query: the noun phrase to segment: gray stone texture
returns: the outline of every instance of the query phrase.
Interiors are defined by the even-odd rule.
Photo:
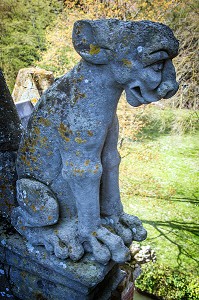
[[[0,150],[1,152],[6,151],[14,151],[18,149],[19,144],[21,136],[20,120],[18,115],[12,98],[4,78],[2,71],[0,69]]]
[[[19,117],[16,110],[15,106],[4,78],[2,71],[0,69],[0,214],[5,214],[9,219],[11,212],[12,208],[16,205],[16,193],[15,189],[17,177],[15,164],[16,156],[16,150],[18,149],[22,131]]]
[[[7,278],[9,278],[9,294],[13,293],[17,297],[24,300],[36,300],[40,299],[53,300],[57,300],[61,299],[66,300],[106,300],[110,298],[112,293],[117,287],[124,277],[125,273],[120,271],[118,265],[112,262],[105,266],[96,262],[94,258],[89,254],[85,255],[83,259],[77,263],[69,259],[61,260],[54,255],[49,254],[44,247],[34,247],[29,243],[24,241],[22,237],[18,233],[14,232],[12,227],[2,219],[0,221],[0,263],[4,263],[4,268]]]
[[[178,54],[178,43],[171,30],[165,25],[148,21],[134,22],[127,22],[111,19],[93,21],[85,20],[76,22],[73,31],[73,42],[76,50],[82,58],[80,62],[71,71],[60,78],[44,93],[37,104],[29,121],[27,129],[23,136],[18,155],[17,164],[18,179],[17,184],[17,198],[19,206],[12,213],[12,223],[18,231],[33,245],[44,245],[46,250],[50,253],[54,253],[57,258],[79,261],[87,251],[92,253],[96,261],[105,265],[111,260],[120,263],[127,261],[130,256],[128,247],[133,240],[141,241],[146,238],[146,231],[138,218],[124,213],[120,197],[118,180],[120,157],[117,150],[118,132],[118,122],[116,114],[117,104],[124,89],[130,106],[137,106],[169,98],[175,94],[178,88],[172,59]],[[78,262],[78,270],[82,261]]]

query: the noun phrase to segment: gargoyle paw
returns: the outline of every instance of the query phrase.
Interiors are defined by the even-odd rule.
[[[145,229],[143,228],[142,223],[138,217],[129,215],[129,214],[123,212],[120,216],[112,216],[106,217],[102,219],[102,224],[112,228],[117,235],[121,237],[125,244],[125,245],[129,246],[132,242],[133,240],[136,241],[142,241],[146,239],[147,233]]]
[[[91,247],[93,255],[97,261],[103,264],[107,264],[110,259],[111,259],[118,263],[123,263],[130,259],[130,255],[129,250],[124,244],[122,239],[117,235],[112,233],[107,229],[103,227],[99,227],[96,231],[92,233],[89,239],[89,243]]]

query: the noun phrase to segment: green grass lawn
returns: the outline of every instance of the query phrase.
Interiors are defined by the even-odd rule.
[[[148,239],[142,244],[149,244],[156,252],[158,262],[171,267],[177,267],[180,269],[198,273],[199,259],[198,260],[199,249],[199,155],[199,133],[194,134],[178,135],[162,135],[150,140],[144,140],[140,142],[125,143],[120,151],[122,158],[120,169],[120,185],[121,195],[125,211],[140,218],[148,232]]]

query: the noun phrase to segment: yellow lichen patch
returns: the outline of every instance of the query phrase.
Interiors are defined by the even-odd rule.
[[[58,126],[58,130],[62,138],[67,142],[71,141],[69,140],[71,139],[67,136],[70,134],[72,134],[72,131],[65,125],[61,122],[59,128]]]
[[[51,121],[47,119],[40,117],[39,116],[38,123],[40,123],[46,126],[50,126],[51,125]]]
[[[86,160],[84,163],[85,166],[88,166],[90,164],[90,160]]]
[[[99,169],[99,165],[97,164],[96,163],[95,170],[93,172],[95,175],[97,173]]]
[[[38,135],[39,133],[40,135],[40,129],[37,127],[34,128],[34,133]]]
[[[123,64],[128,67],[132,67],[132,62],[126,59],[122,59]]]
[[[38,101],[38,99],[37,98],[33,98],[29,101],[33,104],[34,107]]]
[[[72,82],[74,85],[81,82],[84,78],[84,76],[82,75],[79,77],[74,77],[72,80]]]
[[[40,141],[42,144],[46,144],[47,140],[48,140],[47,137],[42,137],[40,140]]]
[[[81,144],[86,142],[86,140],[81,139],[83,138],[77,137],[76,136],[75,141],[76,143]]]
[[[79,174],[81,177],[82,175],[85,171],[83,169],[79,169],[75,168],[73,170],[74,175]]]
[[[80,151],[76,151],[76,156],[80,156],[81,152],[80,154]]]
[[[97,235],[97,234],[94,230],[94,232],[92,232],[92,234],[95,238]]]
[[[44,210],[45,206],[43,204],[40,208],[40,210]]]
[[[33,156],[31,156],[31,160],[35,162],[37,161],[37,157]]]
[[[100,47],[97,45],[90,44],[90,49],[89,54],[94,55],[98,54],[100,51]]]
[[[48,216],[48,220],[51,221],[52,220],[52,216]]]
[[[82,98],[85,98],[86,97],[85,93],[82,93],[78,91],[77,92],[76,90],[75,95],[73,99],[73,102],[76,103],[78,103],[76,102]]]
[[[36,212],[36,208],[35,205],[34,206],[32,203],[31,208],[34,212]]]
[[[30,167],[31,164],[29,160],[26,160],[25,162],[28,167]]]
[[[89,130],[88,129],[87,133],[89,136],[93,136],[93,132]]]

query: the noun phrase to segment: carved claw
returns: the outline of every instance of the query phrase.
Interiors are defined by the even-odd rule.
[[[121,237],[124,242],[125,245],[129,246],[132,242],[133,240],[136,241],[142,241],[146,239],[147,233],[145,229],[143,228],[142,223],[137,216],[132,216],[123,212],[120,216],[110,216],[102,219],[102,224],[112,228],[117,235]]]
[[[17,229],[19,233],[23,234],[32,245],[41,245],[45,246],[46,250],[51,253],[54,253],[58,258],[63,259],[69,258],[74,261],[78,261],[84,254],[84,249],[78,237],[78,228],[77,224],[76,219],[69,221],[66,219],[62,219],[59,224],[54,225],[51,227],[42,227],[36,228],[28,227],[26,222],[20,214],[20,211],[16,210],[15,214],[13,216],[13,220],[15,228]]]
[[[134,216],[128,214],[123,212],[120,216],[120,221],[129,228],[130,228],[133,234],[133,240],[136,241],[141,241],[145,240],[147,236],[147,232],[144,228],[141,221],[138,217]]]
[[[125,246],[123,241],[121,237],[112,233],[107,229],[103,227],[99,227],[96,231],[92,233],[86,238],[86,244],[87,242],[90,246],[90,251],[88,252],[92,252],[95,258],[99,263],[106,264],[108,263],[110,259],[111,259],[118,263],[123,263],[130,259],[130,254],[129,249]]]
[[[74,261],[78,261],[83,256],[84,252],[83,246],[82,246],[80,242],[76,236],[72,235],[70,237],[66,234],[61,232],[61,230],[57,230],[57,229],[52,232],[52,231],[42,239],[41,235],[40,237],[40,241],[42,245],[43,244],[48,252],[51,252],[55,254],[58,258],[63,259],[69,258]],[[31,243],[35,244],[34,241]]]

